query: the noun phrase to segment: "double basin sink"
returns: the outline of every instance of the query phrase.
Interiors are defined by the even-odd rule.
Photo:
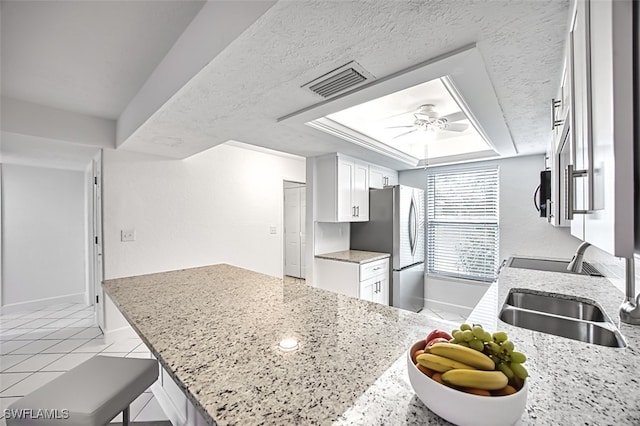
[[[610,347],[621,348],[626,346],[623,338],[615,325],[599,306],[587,300],[560,294],[545,294],[525,289],[512,289],[506,299],[499,316],[502,321],[515,326],[589,343]]]

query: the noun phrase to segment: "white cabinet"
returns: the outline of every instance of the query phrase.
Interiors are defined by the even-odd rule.
[[[571,163],[572,131],[572,121],[571,96],[572,80],[571,53],[569,43],[566,48],[561,81],[556,96],[551,102],[552,135],[547,154],[548,162],[547,166],[551,172],[551,197],[547,205],[547,221],[555,227],[566,227],[571,225],[567,219],[565,210],[567,203],[567,198],[565,180],[565,170],[567,165]]]
[[[570,48],[567,44],[563,66],[563,70],[560,85],[556,94],[556,97],[552,99],[551,104],[552,151],[558,152],[562,141],[561,139],[565,124],[569,124],[570,118],[568,115],[570,110],[572,77]]]
[[[388,295],[388,275],[380,275],[360,282],[360,297],[361,299],[377,303],[388,305],[389,296]]]
[[[316,258],[316,281],[318,288],[328,290],[369,301],[387,305],[389,305],[389,258],[378,260],[362,264],[328,259]]]
[[[572,234],[616,256],[629,257],[633,255],[634,248],[633,223],[633,75],[632,1],[603,0],[599,1],[576,1],[569,37],[572,76],[571,105],[571,124],[572,140],[570,158],[571,165],[567,173],[567,184],[570,189],[567,204]]]
[[[381,189],[387,186],[392,186],[398,184],[398,172],[394,170],[371,164],[369,166],[369,187],[372,188]]]
[[[566,175],[568,191],[567,208],[567,217],[571,222],[571,234],[584,241],[584,216],[590,209],[590,199],[589,194],[592,176],[590,149],[591,145],[591,128],[590,57],[589,40],[590,36],[589,3],[585,1],[577,1],[570,29],[569,40],[572,77],[571,104],[571,128],[570,163],[567,167]]]
[[[316,183],[317,201],[316,220],[322,222],[350,222],[369,221],[369,173],[368,164],[340,154],[333,154],[327,156],[317,157],[316,162]]]

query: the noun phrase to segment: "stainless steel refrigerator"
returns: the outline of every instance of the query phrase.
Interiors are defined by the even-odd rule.
[[[350,248],[356,250],[377,251],[391,254],[389,284],[390,304],[396,307],[417,312],[423,308],[424,300],[425,214],[423,190],[403,185],[398,185],[380,189],[371,189],[369,193],[369,222],[351,223],[350,238]]]

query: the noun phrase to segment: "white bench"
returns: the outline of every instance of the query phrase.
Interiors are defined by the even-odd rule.
[[[123,425],[129,425],[129,405],[150,386],[157,380],[159,370],[157,361],[149,359],[125,358],[102,356],[95,356],[10,405],[8,409],[7,426],[18,425],[105,426],[121,411],[123,414]]]

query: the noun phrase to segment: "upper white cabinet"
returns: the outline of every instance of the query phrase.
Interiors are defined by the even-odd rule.
[[[394,170],[371,164],[369,167],[369,187],[372,188],[381,189],[387,186],[392,186],[398,184],[398,172]]]
[[[565,211],[567,200],[564,169],[571,163],[572,131],[572,120],[571,99],[572,77],[570,46],[567,44],[563,66],[563,71],[560,85],[555,98],[551,102],[552,135],[547,154],[549,162],[547,166],[551,171],[551,197],[547,205],[547,220],[554,226],[563,227],[570,226],[570,222],[567,220]]]
[[[616,256],[629,257],[633,255],[634,248],[633,199],[633,74],[632,2],[627,0],[606,0],[590,1],[578,0],[574,9],[569,37],[571,80],[570,119],[568,167],[566,171],[567,195],[567,213],[571,223],[571,234],[596,246]],[[566,143],[560,154],[567,158]]]
[[[369,165],[350,157],[339,154],[326,155],[316,159],[317,201],[316,220],[322,222],[356,222],[369,220]]]

